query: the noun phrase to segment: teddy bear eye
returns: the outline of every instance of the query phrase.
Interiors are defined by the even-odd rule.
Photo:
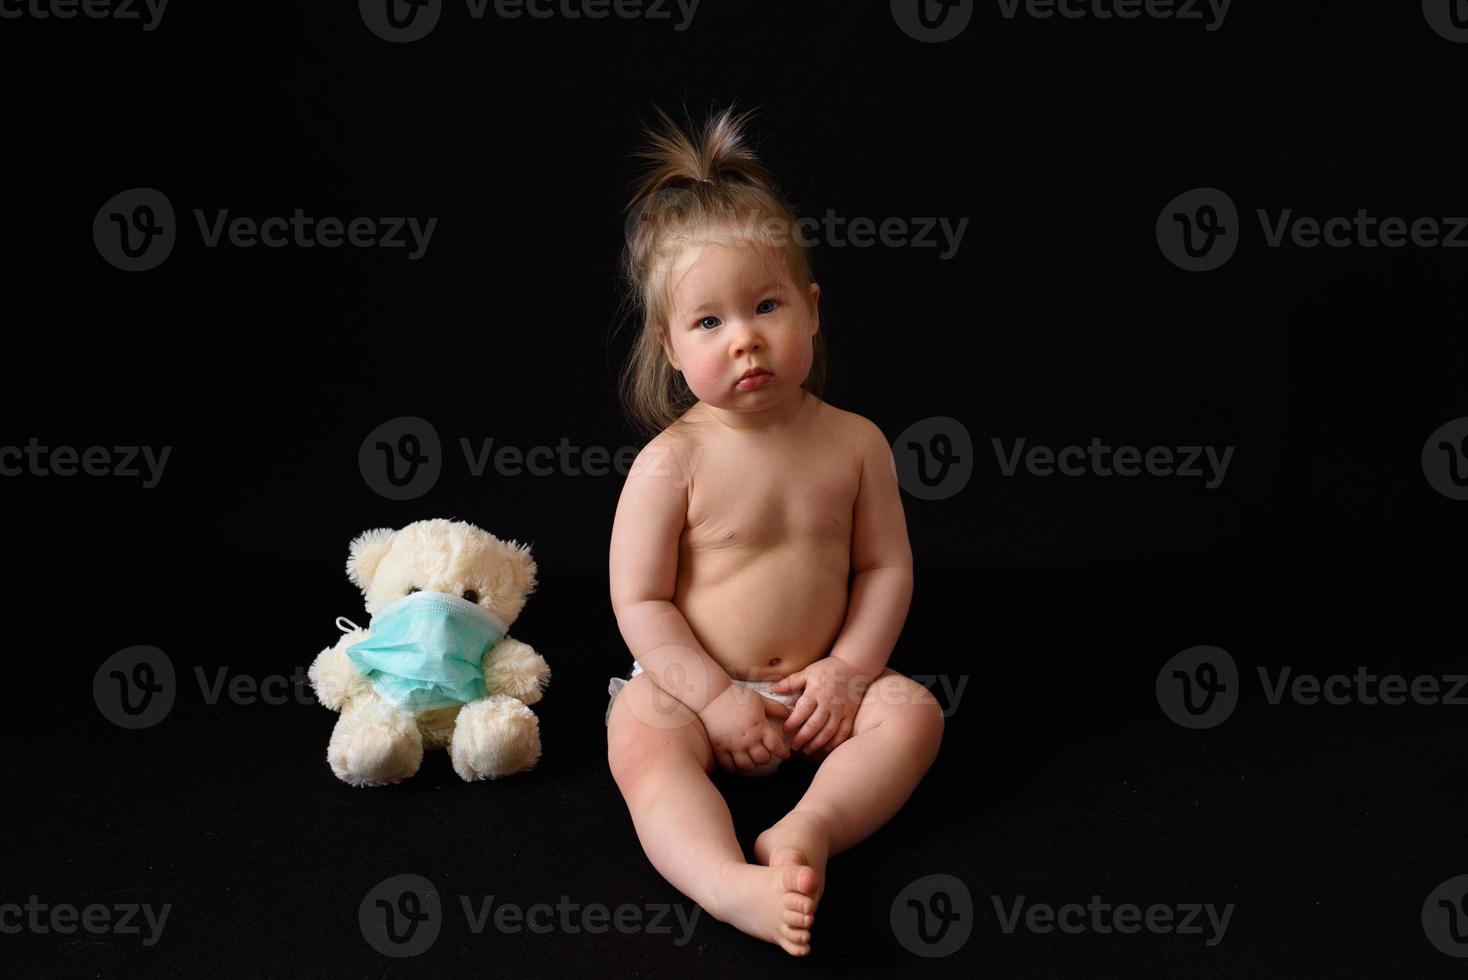
[[[479,595],[476,591],[471,589],[464,592],[462,596],[464,599],[472,603],[477,603],[479,599]]]
[[[409,590],[408,590],[407,594],[415,593],[420,591],[419,587],[415,586],[410,586]]]

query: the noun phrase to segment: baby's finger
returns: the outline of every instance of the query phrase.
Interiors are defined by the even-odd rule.
[[[742,750],[739,750],[733,753],[734,762],[742,772],[751,772],[756,767],[748,752]]]
[[[768,726],[764,735],[763,743],[772,753],[782,759],[788,759],[790,755],[790,750],[781,731],[776,726]]]
[[[770,762],[771,754],[762,742],[752,745],[748,750],[748,754],[753,762],[757,765],[762,765]]]
[[[792,711],[792,707],[780,701],[769,698],[764,698],[766,715],[781,719],[787,718]]]
[[[775,682],[772,686],[772,690],[776,690],[780,693],[787,693],[794,687],[803,686],[804,680],[804,670],[793,673]]]
[[[799,748],[822,729],[825,725],[829,714],[828,710],[823,706],[818,706],[796,735],[792,743],[793,747]]]
[[[721,768],[725,771],[731,772],[735,770],[735,766],[732,757],[728,751],[724,750],[719,750],[716,755]]]
[[[817,751],[833,737],[840,726],[840,718],[833,711],[827,721],[818,734],[806,745],[805,749],[808,753]]]
[[[833,749],[849,738],[854,727],[854,716],[847,716],[842,722],[828,749]]]
[[[792,712],[786,719],[783,726],[785,731],[789,732],[797,729],[810,715],[817,708],[817,702],[814,696],[808,693],[801,696]]]

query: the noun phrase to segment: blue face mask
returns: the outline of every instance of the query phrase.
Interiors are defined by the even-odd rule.
[[[371,619],[369,637],[348,647],[345,652],[384,700],[410,710],[425,710],[469,703],[489,696],[481,666],[484,655],[508,632],[505,624],[497,617],[470,601],[447,593],[420,591],[396,600]],[[337,625],[345,631],[357,627],[340,618]]]

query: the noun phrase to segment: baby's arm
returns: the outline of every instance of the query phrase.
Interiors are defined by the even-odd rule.
[[[854,575],[844,625],[828,655],[844,661],[870,681],[883,671],[903,626],[909,608],[913,586],[912,558],[891,450],[883,433],[875,424],[863,418],[857,424],[862,470],[854,509],[851,566]]]
[[[611,540],[609,564],[612,603],[620,631],[630,651],[657,685],[697,714],[732,685],[727,674],[702,647],[683,616],[672,602],[676,583],[679,541],[686,522],[688,489],[678,466],[673,465],[674,443],[665,433],[652,441],[640,453],[630,469],[619,500]]]

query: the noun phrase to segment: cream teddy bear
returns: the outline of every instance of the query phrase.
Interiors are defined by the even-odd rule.
[[[385,528],[367,531],[351,542],[347,569],[349,580],[362,589],[371,619],[368,630],[338,618],[344,637],[318,655],[307,674],[321,704],[341,714],[329,742],[327,759],[336,776],[355,787],[397,783],[418,772],[424,749],[448,748],[454,770],[467,781],[506,776],[534,767],[541,753],[538,718],[527,706],[539,701],[550,678],[549,666],[531,647],[506,635],[536,584],[536,566],[526,546],[501,540],[466,522],[437,519],[416,522],[396,531]]]

